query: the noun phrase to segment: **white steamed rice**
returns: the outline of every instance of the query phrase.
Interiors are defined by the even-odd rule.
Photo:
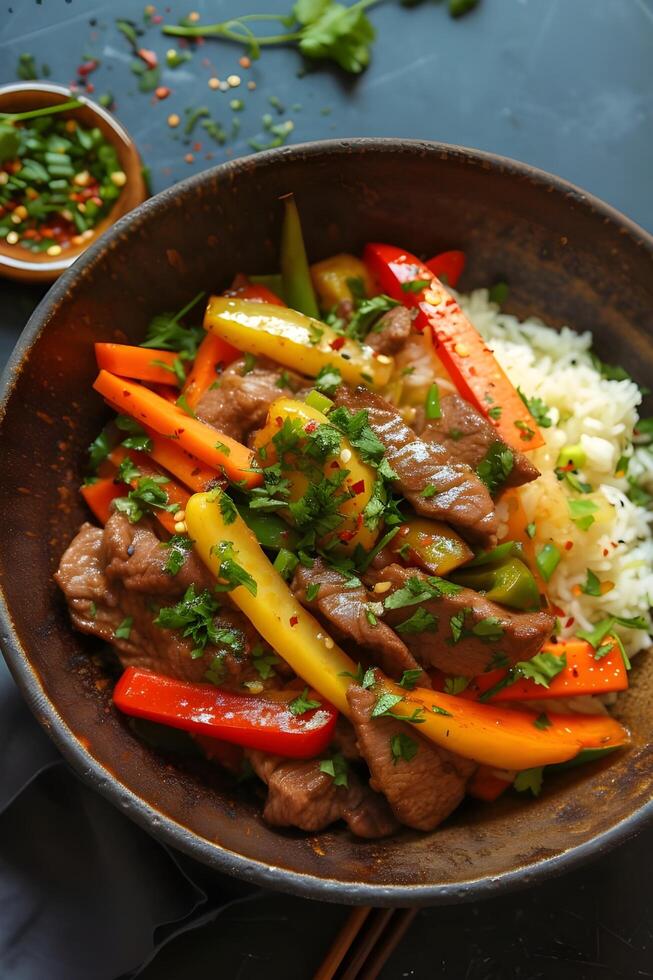
[[[529,398],[537,396],[549,407],[552,426],[541,430],[547,444],[529,455],[543,476],[519,491],[529,521],[536,523],[535,548],[554,541],[563,556],[547,587],[551,601],[565,612],[561,635],[568,637],[610,615],[648,617],[653,591],[653,541],[649,511],[629,501],[627,476],[614,474],[621,455],[630,457],[628,471],[646,489],[653,487],[653,455],[649,448],[632,448],[633,429],[637,423],[641,392],[632,380],[605,380],[592,363],[589,353],[593,341],[590,332],[578,334],[567,327],[558,332],[534,317],[523,321],[502,312],[489,299],[486,289],[459,298],[464,310],[492,349],[508,376]],[[583,532],[570,520],[567,500],[579,497],[565,481],[558,481],[554,471],[561,447],[580,443],[588,459],[578,476],[596,490],[586,497],[599,505],[593,525]],[[646,631],[616,627],[628,653],[633,654],[651,643]],[[586,581],[588,569],[613,586],[605,595],[595,597],[581,593],[578,587]]]

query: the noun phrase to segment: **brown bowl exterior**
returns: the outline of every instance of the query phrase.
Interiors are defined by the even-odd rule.
[[[86,515],[77,491],[85,449],[108,414],[90,387],[96,371],[92,344],[96,340],[138,342],[151,315],[164,309],[176,310],[200,289],[222,289],[239,270],[263,273],[276,269],[280,194],[295,191],[313,260],[341,250],[359,250],[367,240],[388,240],[423,254],[461,247],[470,257],[463,288],[507,280],[512,313],[536,313],[552,324],[594,330],[599,354],[622,363],[642,382],[651,381],[652,239],[632,223],[570,185],[515,162],[449,146],[386,140],[354,140],[293,147],[230,163],[187,180],[143,205],[94,245],[48,294],[29,322],[6,373],[0,439],[3,461],[0,494],[0,582],[3,594],[2,641],[10,668],[34,713],[78,772],[126,813],[158,837],[219,870],[286,891],[333,901],[381,905],[433,904],[474,899],[558,873],[626,838],[653,814],[653,662],[644,656],[635,666],[632,688],[619,700],[619,716],[634,730],[633,746],[601,762],[550,779],[537,801],[507,797],[490,806],[468,802],[435,834],[404,833],[373,844],[355,839],[340,826],[316,835],[273,830],[263,823],[256,793],[237,788],[218,772],[164,758],[138,741],[110,703],[111,682],[93,644],[71,630],[64,603],[51,578],[61,552]]]
[[[116,221],[145,200],[148,195],[142,171],[142,163],[137,149],[129,134],[111,114],[93,101],[60,85],[30,82],[13,84],[0,87],[0,112],[21,112],[60,104],[74,98],[78,99],[83,105],[62,114],[66,118],[74,118],[87,127],[99,127],[104,137],[116,148],[121,168],[127,177],[127,182],[111,210],[93,231],[93,236],[84,244],[65,249],[61,256],[54,259],[45,253],[31,253],[19,247],[10,245],[0,239],[0,275],[17,280],[34,283],[49,283],[55,281],[79,256],[86,248]]]

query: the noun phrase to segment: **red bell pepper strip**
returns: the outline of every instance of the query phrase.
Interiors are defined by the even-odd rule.
[[[234,280],[230,288],[224,291],[223,295],[253,301],[268,303],[273,305],[284,306],[286,305],[280,297],[268,287],[261,283],[252,283],[245,275],[239,275]]]
[[[520,396],[496,360],[491,350],[463,312],[457,302],[431,270],[414,256],[394,246],[372,242],[365,247],[364,260],[384,291],[395,299],[418,310],[414,325],[420,331],[430,326],[436,352],[462,395],[482,412],[495,427],[499,436],[515,450],[531,450],[543,445],[544,441],[536,423]]]
[[[455,288],[466,264],[466,257],[464,252],[457,250],[443,252],[438,254],[426,262],[425,264],[432,274],[450,287]]]
[[[571,640],[545,644],[542,652],[560,656],[565,653],[567,665],[550,683],[548,687],[536,684],[532,679],[521,678],[497,691],[486,699],[492,703],[537,700],[609,693],[628,689],[628,675],[618,644],[610,638],[605,641],[612,644],[610,649],[599,661],[595,660],[595,650],[584,640]],[[461,695],[476,700],[505,680],[508,671],[500,669],[477,676]]]
[[[310,758],[318,755],[327,748],[332,736],[338,713],[334,707],[317,696],[320,706],[300,714],[293,714],[288,703],[298,695],[295,691],[257,696],[228,692],[210,684],[189,683],[139,668],[128,667],[120,678],[113,692],[113,702],[123,713],[247,747],[292,758]]]

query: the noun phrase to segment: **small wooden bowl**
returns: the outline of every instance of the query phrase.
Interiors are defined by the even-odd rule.
[[[82,252],[116,221],[146,199],[148,194],[142,172],[142,163],[134,142],[119,122],[102,107],[82,95],[72,92],[65,87],[53,83],[30,83],[12,84],[0,87],[0,112],[21,112],[57,104],[76,98],[83,105],[62,114],[63,118],[72,118],[89,127],[98,127],[107,141],[113,145],[117,152],[121,168],[127,177],[127,181],[111,210],[93,229],[93,234],[82,245],[66,248],[60,257],[53,258],[45,253],[31,253],[17,245],[10,245],[0,238],[0,275],[28,282],[52,282],[76,260]]]

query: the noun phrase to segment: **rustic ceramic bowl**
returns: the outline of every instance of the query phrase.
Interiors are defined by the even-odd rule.
[[[146,199],[147,190],[142,173],[142,165],[137,148],[126,130],[108,111],[82,94],[72,92],[67,88],[52,83],[30,82],[0,86],[0,113],[22,112],[59,104],[75,98],[83,105],[62,114],[64,118],[74,118],[87,127],[98,127],[106,139],[116,150],[121,168],[127,177],[127,182],[109,212],[93,230],[93,236],[81,245],[66,248],[60,257],[53,258],[44,253],[32,253],[19,246],[9,245],[4,239],[0,239],[0,275],[23,281],[47,283],[52,282],[75,261],[88,246],[117,220]]]
[[[463,289],[505,279],[510,285],[510,311],[537,314],[553,324],[593,330],[601,357],[622,363],[638,380],[650,383],[653,358],[650,336],[653,305],[653,239],[620,214],[561,180],[506,159],[444,145],[386,140],[329,141],[273,151],[206,171],[162,193],[119,222],[60,279],[34,313],[19,342],[4,378],[1,425],[0,537],[1,639],[10,669],[36,717],[82,777],[155,836],[219,870],[274,888],[331,901],[385,905],[433,904],[469,900],[529,884],[572,867],[635,833],[653,814],[653,661],[645,656],[635,663],[631,689],[619,699],[617,713],[634,731],[632,747],[598,763],[549,778],[542,796],[530,802],[509,794],[492,806],[468,802],[434,834],[404,833],[372,843],[355,839],[340,825],[320,834],[275,831],[263,823],[256,792],[237,787],[217,770],[164,757],[137,740],[111,705],[111,680],[97,655],[99,647],[71,629],[64,603],[51,578],[61,553],[86,515],[77,490],[85,448],[107,418],[107,411],[90,387],[96,371],[92,345],[95,340],[138,342],[152,314],[177,309],[201,289],[222,289],[238,271],[269,272],[276,268],[281,194],[295,191],[313,260],[344,250],[358,251],[368,239],[387,240],[427,255],[448,248],[464,248],[469,258]]]

